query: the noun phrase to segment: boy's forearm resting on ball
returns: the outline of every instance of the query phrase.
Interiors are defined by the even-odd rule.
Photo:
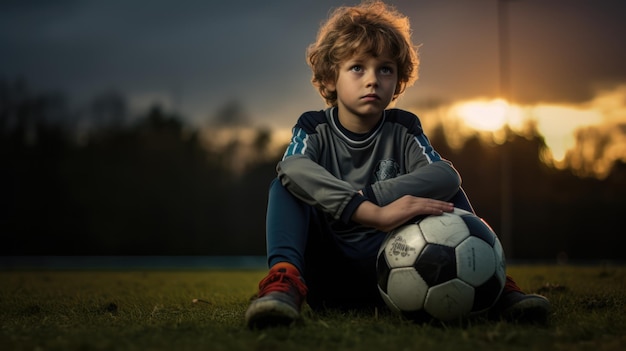
[[[363,225],[375,228],[384,232],[388,232],[405,223],[412,218],[419,215],[439,215],[445,212],[452,212],[454,208],[453,203],[427,198],[406,195],[384,206],[379,206],[369,201],[362,202],[353,214],[352,220]]]

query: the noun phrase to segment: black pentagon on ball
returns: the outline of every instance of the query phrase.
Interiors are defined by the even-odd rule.
[[[463,215],[461,217],[465,223],[468,228],[471,235],[479,238],[483,240],[493,247],[496,239],[496,236],[492,229],[481,219],[474,215]]]
[[[378,256],[377,265],[377,279],[379,287],[386,293],[388,293],[388,279],[390,271],[389,265],[387,263],[384,252]]]
[[[457,273],[456,268],[456,258],[454,248],[443,245],[435,244],[430,243],[426,245],[416,260],[414,266],[418,273],[424,280],[431,287],[445,282],[452,279],[456,278]]]
[[[474,303],[472,309],[473,312],[483,311],[492,306],[501,291],[501,283],[495,274],[487,281],[478,287],[475,288],[475,298]]]

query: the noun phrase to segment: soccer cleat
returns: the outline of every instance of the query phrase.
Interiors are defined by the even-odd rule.
[[[511,277],[507,276],[505,286],[499,300],[489,313],[491,317],[499,318],[509,321],[521,323],[533,323],[542,324],[547,322],[549,314],[551,310],[551,305],[548,299],[543,296],[535,294],[524,294]]]
[[[251,303],[246,312],[245,316],[246,324],[252,329],[256,328],[260,329],[274,326],[289,325],[300,319],[300,312],[302,304],[306,296],[307,289],[297,269],[292,265],[288,263],[278,263],[270,269],[269,273],[259,284],[259,292],[257,296]]]

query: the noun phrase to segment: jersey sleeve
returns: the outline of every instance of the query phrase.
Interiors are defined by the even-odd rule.
[[[436,152],[423,132],[418,117],[411,114],[406,134],[407,141],[403,150],[406,173],[393,178],[373,183],[364,190],[364,194],[371,200],[382,206],[386,205],[405,195],[410,195],[448,201],[459,191],[461,184],[461,179],[459,174],[449,161],[445,160]]]
[[[347,182],[336,177],[319,164],[321,142],[319,134],[315,131],[316,119],[322,116],[310,114],[304,114],[298,121],[292,132],[292,138],[282,159],[277,166],[278,177],[287,190],[296,197],[306,203],[322,210],[338,220],[348,223],[353,213],[359,205],[367,199],[363,196]]]

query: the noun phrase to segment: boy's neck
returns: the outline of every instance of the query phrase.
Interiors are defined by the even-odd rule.
[[[357,134],[365,134],[369,132],[374,128],[375,128],[382,118],[383,118],[384,112],[376,116],[356,116],[350,113],[344,113],[337,107],[335,108],[339,123],[346,129],[351,132]]]

